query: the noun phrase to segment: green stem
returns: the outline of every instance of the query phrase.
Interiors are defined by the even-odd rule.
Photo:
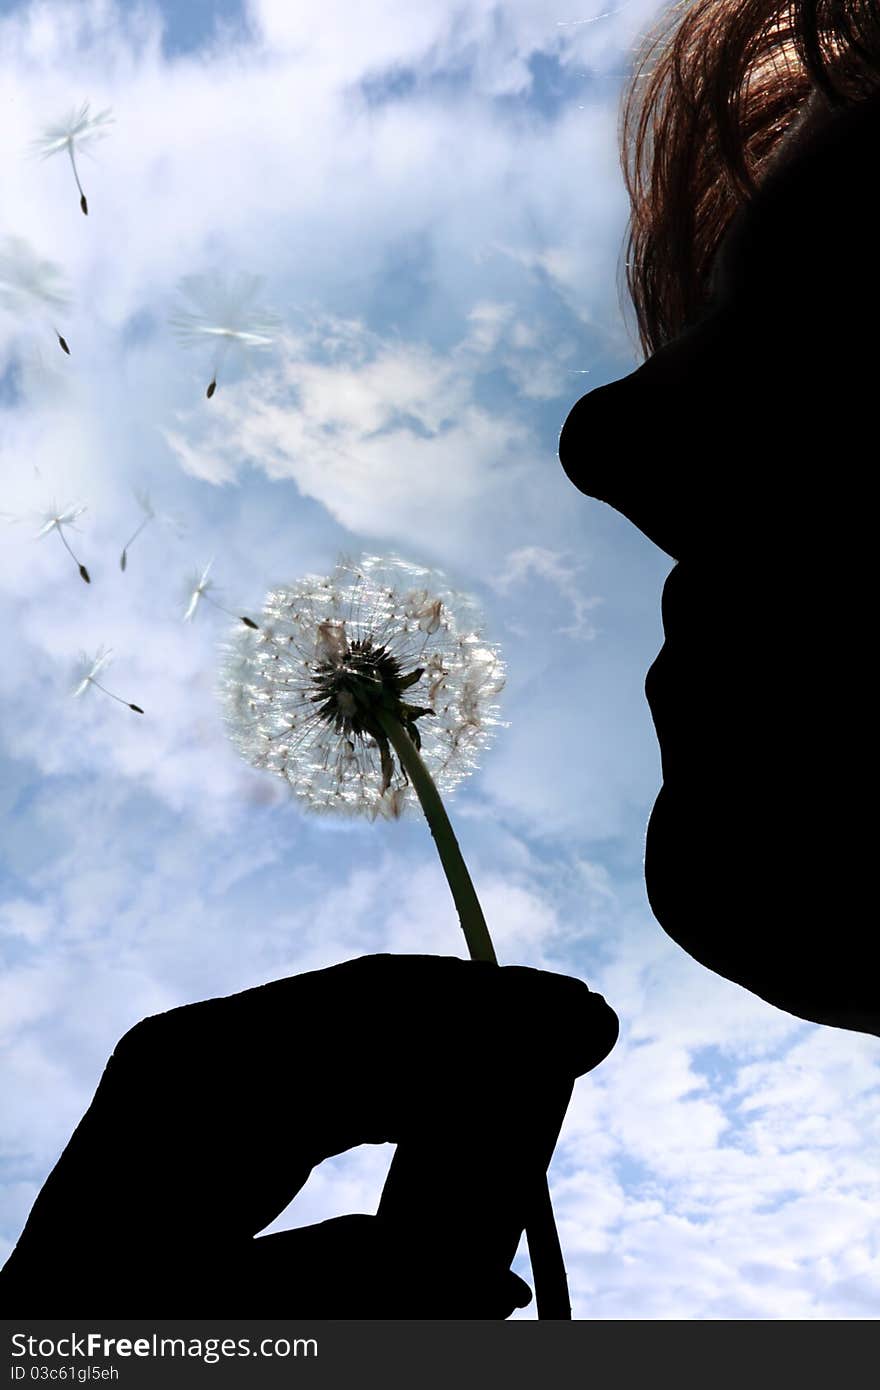
[[[435,784],[414,743],[398,719],[380,707],[373,712],[399,758],[400,763],[416,792],[435,842],[453,897],[471,959],[499,964],[479,901],[448,816]],[[533,1198],[526,1228],[539,1319],[571,1320],[571,1310],[565,1270],[545,1173]]]
[[[398,720],[384,710],[376,710],[375,714],[394,749],[419,798],[447,877],[471,959],[498,964],[497,958],[479,901],[445,808],[432,778],[412,740]]]

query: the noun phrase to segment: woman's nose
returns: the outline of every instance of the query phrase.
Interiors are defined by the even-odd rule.
[[[659,351],[628,376],[594,390],[575,403],[562,428],[558,448],[560,463],[572,483],[581,491],[614,507],[676,560],[730,518],[730,511],[721,508],[721,495],[737,450],[743,448],[743,412],[749,395],[742,362],[755,363],[755,350],[744,352],[735,315],[715,309],[706,318]]]
[[[629,377],[619,381],[597,388],[577,402],[566,419],[559,439],[558,452],[563,469],[577,489],[615,508],[672,557],[679,558],[678,506],[670,468],[647,443],[655,431],[648,417],[650,404]]]

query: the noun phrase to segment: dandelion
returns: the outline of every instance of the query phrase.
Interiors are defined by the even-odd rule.
[[[471,959],[498,963],[484,915],[440,794],[472,772],[500,722],[496,697],[504,687],[505,669],[498,647],[484,639],[480,614],[470,599],[449,589],[443,575],[397,558],[363,557],[358,564],[342,557],[330,578],[311,577],[268,594],[259,634],[241,633],[229,641],[221,682],[227,728],[236,747],[251,764],[283,777],[306,810],[398,819],[418,800],[427,820],[449,884]],[[566,1278],[545,1178],[526,1229],[541,1317],[571,1317]]]
[[[111,650],[101,647],[93,657],[81,652],[75,671],[72,693],[73,698],[81,697],[92,686],[139,714],[143,714],[144,710],[140,706],[122,699],[108,690],[95,677],[105,669],[111,660]]]
[[[91,117],[89,102],[84,102],[78,110],[73,110],[65,121],[45,128],[33,147],[34,152],[45,159],[61,151],[67,150],[80,198],[80,205],[82,213],[88,215],[87,199],[81,184],[75,158],[75,147],[88,151],[88,146],[107,134],[106,126],[112,123],[114,119],[109,108]]]
[[[53,502],[52,508],[41,515],[42,525],[35,538],[40,538],[53,530],[57,532],[63,544],[77,565],[81,578],[87,583],[91,582],[89,573],[84,564],[79,561],[70,546],[64,533],[64,528],[79,529],[74,525],[77,518],[86,510],[85,506],[70,506],[60,511]]]
[[[213,558],[202,572],[194,571],[187,582],[186,595],[188,605],[184,614],[184,621],[192,620],[202,599],[225,614],[238,620],[246,627],[253,630],[259,630],[258,625],[248,617],[236,614],[210,595],[210,591],[215,588],[214,581],[208,577],[213,564]]]
[[[187,347],[213,345],[211,378],[205,394],[210,400],[216,389],[221,368],[232,357],[246,358],[251,351],[271,347],[281,323],[272,312],[258,306],[254,302],[263,284],[262,277],[242,274],[232,279],[216,274],[186,277],[180,282],[179,291],[194,308],[181,310],[170,321],[180,342]]]
[[[476,765],[477,753],[490,742],[497,722],[494,696],[503,687],[504,667],[497,649],[479,638],[479,616],[469,599],[451,592],[440,575],[404,561],[365,557],[358,565],[342,559],[331,579],[308,576],[298,584],[271,592],[266,601],[259,636],[244,634],[231,645],[225,687],[232,737],[245,757],[283,777],[306,810],[395,819],[417,806],[409,774],[379,716],[391,711],[442,790],[451,791]]]
[[[27,241],[16,237],[7,237],[0,248],[0,305],[11,312],[27,314],[34,311],[51,312],[67,307],[68,296],[61,271],[53,262],[40,258]],[[69,355],[71,350],[54,321],[50,319],[52,329],[63,351]]]
[[[140,523],[125,544],[120,555],[120,569],[125,572],[127,565],[128,550],[148,524],[155,521],[169,526],[176,531],[181,530],[177,519],[166,514],[158,514],[148,493],[144,490],[134,489],[135,499],[143,515]]]

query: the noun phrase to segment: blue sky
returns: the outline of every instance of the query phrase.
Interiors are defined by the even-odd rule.
[[[249,32],[247,5],[237,0],[185,0],[185,4],[172,0],[161,0],[149,8],[161,19],[161,45],[163,53],[169,58],[192,53],[208,45],[219,37],[229,41],[236,35],[243,37]],[[19,15],[29,7],[16,0],[0,0],[0,17]],[[119,14],[134,14],[145,8],[134,0],[121,0],[112,8]],[[40,9],[47,11],[57,7],[51,5],[31,6],[33,12]],[[100,13],[101,7],[92,7],[92,12]]]
[[[578,1318],[854,1318],[877,1315],[880,1267],[876,1238],[876,1041],[801,1023],[696,966],[652,921],[641,877],[644,830],[661,772],[642,682],[662,639],[658,598],[671,562],[621,518],[573,490],[555,458],[560,425],[579,394],[631,370],[638,360],[617,297],[627,207],[616,152],[617,105],[628,52],[657,7],[630,3],[599,19],[577,0],[445,3],[254,0],[248,5],[0,5],[0,62],[5,103],[3,243],[16,236],[62,271],[70,294],[65,310],[0,306],[0,587],[7,654],[0,668],[3,852],[0,880],[0,1016],[4,1078],[0,1256],[9,1249],[121,1032],[145,1014],[377,950],[465,954],[428,831],[418,822],[334,825],[302,816],[280,783],[245,766],[226,740],[213,689],[225,619],[206,606],[184,625],[186,575],[212,558],[224,602],[255,613],[270,586],[332,569],[339,550],[404,553],[477,597],[509,667],[498,740],[448,804],[502,960],[577,973],[618,1010],[622,1039],[608,1062],[578,1084],[550,1177]],[[169,325],[183,275],[243,271],[265,276],[263,298],[282,322],[272,349],[233,369],[206,402],[210,359],[180,346]],[[381,1145],[326,1164],[275,1228],[374,1207],[391,1151]],[[83,218],[68,163],[28,159],[30,140],[85,99],[116,122],[79,166],[91,212]],[[107,685],[145,708],[143,720],[94,692],[70,699],[72,662],[102,644],[114,648]],[[55,535],[34,537],[50,504],[87,506],[69,537],[93,577],[87,588]],[[132,489],[143,488],[183,527],[148,526],[121,574],[118,553],[140,518]]]

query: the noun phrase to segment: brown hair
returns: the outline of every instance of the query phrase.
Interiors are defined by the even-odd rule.
[[[623,101],[621,121],[621,162],[632,209],[626,245],[626,285],[634,305],[642,349],[649,356],[698,318],[710,302],[712,263],[720,241],[740,205],[752,198],[782,139],[815,89],[832,108],[852,104],[880,86],[880,0],[694,0],[668,9],[643,39]]]

